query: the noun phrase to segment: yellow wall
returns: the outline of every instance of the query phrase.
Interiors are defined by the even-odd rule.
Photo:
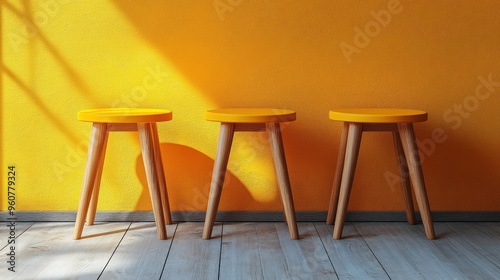
[[[103,107],[147,107],[172,109],[174,120],[159,126],[171,204],[174,210],[205,210],[219,124],[204,121],[204,111],[216,107],[245,106],[289,108],[297,111],[297,121],[283,127],[285,146],[297,210],[326,210],[334,171],[341,125],[328,120],[328,109],[343,107],[407,107],[429,111],[430,121],[416,125],[417,136],[422,144],[423,166],[432,210],[500,210],[500,54],[500,1],[412,1],[408,0],[340,1],[315,0],[297,1],[208,0],[204,1],[66,0],[0,1],[1,17],[1,180],[5,183],[8,164],[17,168],[17,203],[19,211],[75,210],[80,193],[90,124],[77,122],[76,117],[78,110]],[[237,134],[230,159],[230,173],[221,203],[222,210],[281,210],[270,154],[264,135]],[[134,133],[118,133],[110,135],[99,210],[151,210],[137,137]],[[393,177],[397,172],[390,134],[364,134],[350,210],[403,210],[400,190]],[[2,190],[1,208],[6,210],[6,200]],[[446,135],[433,139],[433,133]]]

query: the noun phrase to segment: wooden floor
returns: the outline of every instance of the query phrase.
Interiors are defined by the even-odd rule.
[[[403,223],[347,223],[344,230],[344,239],[336,241],[332,239],[332,227],[321,223],[299,223],[300,241],[290,240],[287,227],[284,223],[218,223],[214,228],[214,238],[210,240],[201,240],[203,223],[181,223],[168,226],[168,240],[158,241],[154,223],[101,223],[84,229],[84,240],[72,241],[73,223],[18,223],[16,229],[16,273],[7,270],[7,243],[9,231],[5,223],[1,223],[0,279],[203,279],[409,279],[500,279],[500,223],[435,223],[438,240],[427,241],[422,225],[413,226]]]

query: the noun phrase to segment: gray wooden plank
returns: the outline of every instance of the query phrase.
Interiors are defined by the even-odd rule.
[[[5,222],[1,222],[0,225],[0,236],[1,238],[0,242],[2,242],[0,246],[0,250],[2,250],[6,247],[8,246],[8,239],[10,236],[11,229],[10,228],[10,223]],[[16,238],[20,236],[21,235],[35,223],[31,222],[16,222],[15,225],[14,234]]]
[[[220,279],[224,280],[225,279],[231,280],[232,279],[264,279],[259,256],[260,252],[258,225],[257,223],[238,223],[234,224],[225,222],[223,232],[223,238],[220,263]],[[260,227],[261,232],[266,227]],[[277,250],[276,246],[272,246],[271,248]]]
[[[481,226],[483,225],[490,226],[490,227],[495,229],[496,231],[500,233],[500,222],[481,222],[483,223],[479,223],[477,224]]]
[[[391,278],[422,279],[496,279],[500,273],[500,269],[488,261],[476,250],[451,229],[440,223],[434,223],[438,236],[438,240],[427,240],[422,226],[412,226],[402,223],[385,223],[381,224],[355,223],[356,228],[362,235]]]
[[[486,258],[494,264],[500,267],[500,223],[447,223],[445,224],[456,233],[464,240],[470,244]],[[498,228],[494,229],[496,225]]]
[[[223,233],[220,270],[220,279],[337,279],[336,275],[312,223],[299,224],[300,240],[291,240],[289,234],[287,226],[283,223],[244,223],[228,224],[224,223]]]
[[[103,223],[84,227],[84,238],[80,240],[72,240],[74,223],[51,223],[36,223],[16,240],[16,272],[7,274],[5,278],[12,279],[97,279],[118,244],[131,223]],[[5,255],[6,249],[0,251],[0,255]]]
[[[453,230],[448,223],[435,223],[436,231],[445,232],[442,237],[432,243],[440,250],[441,256],[448,258],[449,261],[455,264],[457,270],[468,279],[500,279],[500,268],[497,263],[490,262],[481,252],[482,249],[477,249],[467,241],[466,243],[465,234]],[[496,244],[500,243],[497,239]],[[489,246],[493,246],[492,242]]]
[[[333,227],[324,223],[315,223],[316,228],[326,250],[337,274],[340,279],[390,279],[364,240],[351,223],[345,223],[343,231],[343,238],[340,240],[334,240],[332,236],[333,232]]]
[[[434,246],[431,241],[425,240],[425,236],[422,232],[418,232],[418,237],[414,237],[409,229],[417,227],[402,223],[354,223],[354,225],[390,277],[394,279],[465,279],[461,274],[457,272],[455,266],[445,259],[441,259],[433,254]]]
[[[99,279],[159,279],[161,275],[170,247],[177,224],[167,225],[167,240],[159,240],[157,234],[155,222],[148,222],[146,223],[133,223],[127,231],[119,246],[116,250]]]
[[[494,234],[492,235],[499,236],[500,234],[500,222],[483,222],[481,223],[477,223],[477,228],[489,234]]]
[[[286,262],[287,272],[285,279],[338,279],[334,269],[313,223],[298,223],[300,240],[291,240],[288,227],[284,222],[279,223],[275,223],[275,227],[278,234],[279,242],[281,248]],[[272,263],[274,256],[271,256],[270,263]],[[265,240],[265,242],[274,242],[270,240]]]
[[[219,263],[221,240],[220,236],[221,232],[221,226],[214,226],[211,240],[202,240],[203,223],[179,223],[172,242],[170,250],[161,279],[173,279],[177,280],[190,279],[205,279],[209,280],[218,278]]]

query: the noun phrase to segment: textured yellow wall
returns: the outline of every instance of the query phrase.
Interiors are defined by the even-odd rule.
[[[174,210],[205,210],[219,125],[204,121],[203,114],[206,109],[235,106],[277,107],[297,110],[298,120],[283,128],[285,147],[297,210],[326,210],[334,171],[341,125],[328,120],[328,109],[343,107],[404,107],[427,110],[430,120],[416,125],[432,210],[500,210],[500,54],[500,1],[418,1],[414,0],[334,1],[321,0],[299,1],[208,0],[204,1],[63,0],[0,1],[1,13],[1,179],[5,183],[8,164],[17,168],[17,210],[32,211],[75,210],[80,193],[90,124],[76,121],[77,112],[83,109],[105,107],[147,107],[171,109],[174,113],[173,121],[159,125],[171,205]],[[281,210],[266,135],[236,134],[229,166],[230,172],[220,206],[224,210]],[[151,210],[137,136],[133,133],[115,133],[110,136],[99,206],[101,210]],[[364,134],[350,210],[403,210],[399,185],[393,180],[397,170],[390,134]],[[6,210],[6,200],[2,192],[1,208]]]

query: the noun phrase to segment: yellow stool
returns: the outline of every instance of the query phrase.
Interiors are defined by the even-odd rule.
[[[211,121],[221,122],[218,147],[215,159],[209,198],[204,227],[203,235],[203,239],[210,239],[220,199],[229,157],[233,136],[235,131],[258,131],[266,129],[270,137],[270,141],[275,169],[281,194],[284,211],[290,234],[292,240],[299,238],[292,195],[286,163],[281,134],[280,123],[294,121],[296,118],[296,113],[290,110],[278,109],[250,108],[233,108],[231,109],[220,109],[207,111],[205,115],[206,120]]]
[[[143,157],[158,235],[159,239],[167,239],[165,224],[171,224],[171,219],[166,187],[164,171],[161,158],[158,134],[156,123],[172,120],[172,115],[171,111],[156,109],[114,108],[110,109],[98,109],[79,111],[78,120],[94,123],[90,140],[86,167],[76,221],[73,238],[77,240],[81,238],[85,220],[89,226],[94,223],[103,166],[108,136],[108,132],[117,131],[139,131],[140,140]]]
[[[427,120],[427,113],[419,110],[395,109],[361,108],[357,109],[341,109],[329,111],[329,119],[344,122],[335,177],[328,211],[327,224],[335,224],[333,238],[340,239],[342,232],[358,156],[362,132],[369,131],[391,131],[393,135],[400,174],[403,185],[403,193],[406,204],[406,213],[409,224],[415,224],[415,218],[409,180],[407,176],[409,173],[416,196],[426,234],[428,239],[434,239],[435,235],[422,171],[413,126],[413,122],[422,122]]]

